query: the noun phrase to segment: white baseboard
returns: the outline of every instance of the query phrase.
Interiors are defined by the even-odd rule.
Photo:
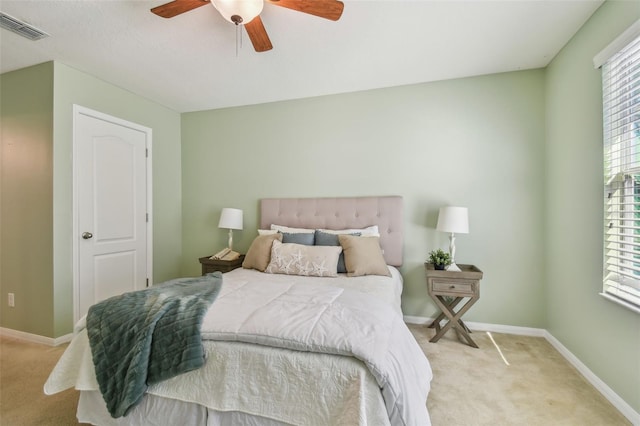
[[[478,331],[485,331],[499,333],[540,337],[545,337],[546,331],[545,329],[514,326],[506,325],[471,322],[464,321],[465,323],[471,330]],[[412,324],[428,324],[432,322],[433,318],[413,316],[404,316],[404,322]]]
[[[584,364],[563,345],[563,344],[547,331],[544,336],[551,345],[571,364],[616,408],[634,425],[640,425],[640,413],[637,412],[619,396],[603,381],[598,377]]]
[[[0,336],[7,337],[23,341],[34,343],[44,344],[50,346],[57,346],[71,341],[74,334],[69,334],[56,338],[52,338],[29,333],[11,329],[5,328],[0,327]]]
[[[464,323],[472,330],[539,337],[543,337],[574,367],[624,416],[634,425],[640,426],[640,413],[637,412],[608,386],[606,383],[599,378],[558,340],[545,329],[522,327],[505,325],[469,322]],[[428,324],[434,320],[431,318],[412,316],[404,316],[405,322],[411,324]]]

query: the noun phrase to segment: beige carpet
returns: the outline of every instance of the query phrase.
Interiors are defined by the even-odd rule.
[[[418,324],[409,326],[431,362],[434,373],[431,392],[427,402],[434,426],[513,425],[563,425],[597,426],[629,425],[625,418],[612,406],[543,338],[496,334],[492,336],[509,365],[505,362],[487,334],[478,332],[472,334],[480,349],[474,349],[458,342],[452,331],[435,344],[428,342],[434,331]],[[75,414],[79,393],[71,390],[52,396],[44,396],[42,387],[50,371],[64,349],[0,338],[0,426],[77,425]]]
[[[40,344],[28,343],[7,338],[0,338],[0,426],[30,426],[34,425],[51,426],[78,425],[75,415],[79,393],[74,390],[70,390],[51,396],[46,396],[43,392],[43,386],[50,372],[66,347],[52,347]]]
[[[431,362],[434,378],[427,404],[434,426],[491,425],[563,425],[598,426],[631,425],[626,419],[543,338],[478,332],[470,335],[480,348],[476,349],[458,342],[455,332],[450,331],[436,343],[428,342],[435,332],[423,325],[408,325]]]

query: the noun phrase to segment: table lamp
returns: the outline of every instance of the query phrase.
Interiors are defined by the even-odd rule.
[[[469,233],[468,216],[468,209],[465,207],[455,207],[449,206],[447,207],[440,207],[439,212],[437,226],[438,231],[450,233],[450,243],[449,250],[451,258],[451,263],[447,270],[448,271],[461,271],[455,262],[455,233]]]
[[[234,229],[239,230],[243,230],[243,211],[239,209],[231,208],[223,208],[220,218],[218,228],[229,229],[228,240],[228,248],[233,251],[233,236],[232,232]]]

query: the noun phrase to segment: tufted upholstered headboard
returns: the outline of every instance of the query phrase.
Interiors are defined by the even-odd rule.
[[[271,224],[313,229],[323,228],[337,230],[341,229],[362,228],[378,224],[380,235],[380,243],[387,264],[394,266],[401,266],[403,261],[403,201],[401,196],[381,196],[377,197],[306,198],[269,198],[260,200],[260,229],[269,229]]]

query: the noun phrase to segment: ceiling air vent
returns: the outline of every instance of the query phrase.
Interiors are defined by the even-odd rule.
[[[31,40],[39,40],[50,35],[30,25],[0,11],[0,27],[11,31],[22,36]]]

